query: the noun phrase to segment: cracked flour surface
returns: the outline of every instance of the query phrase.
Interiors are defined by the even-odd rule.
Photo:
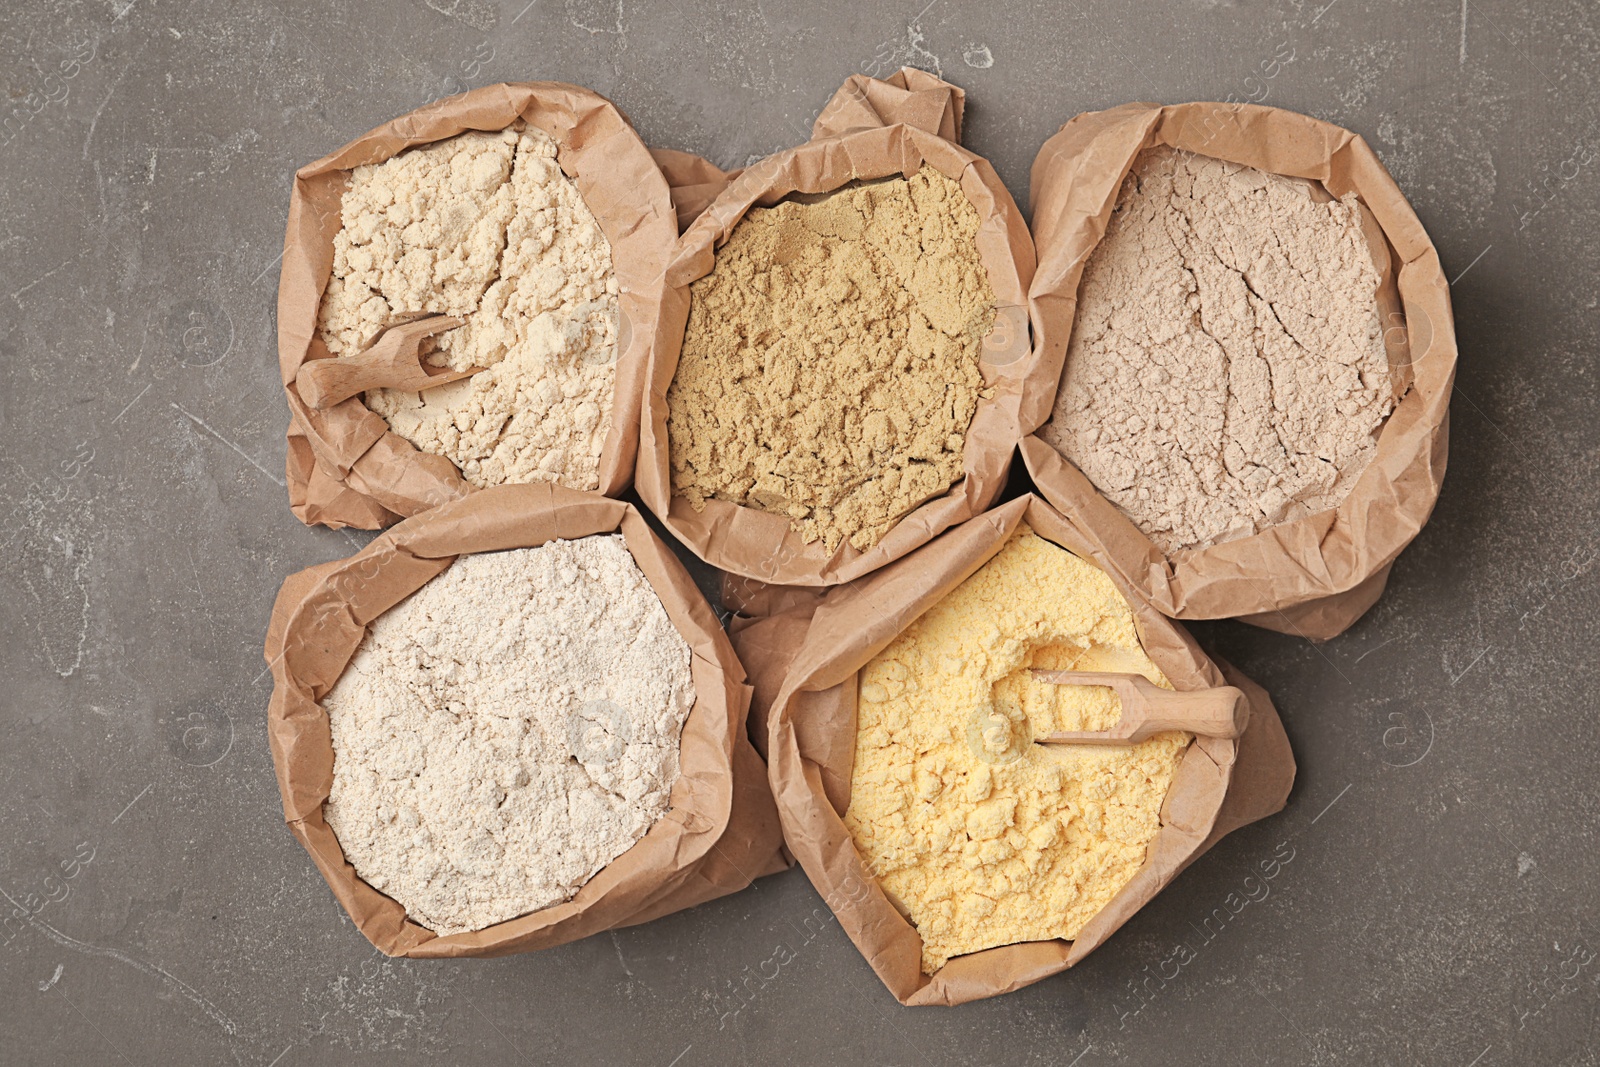
[[[438,335],[430,364],[453,369],[486,368],[474,376],[418,393],[385,389],[367,392],[366,403],[418,449],[450,458],[474,486],[549,480],[577,489],[596,489],[601,448],[610,429],[618,324],[618,287],[607,239],[573,183],[558,168],[555,141],[533,127],[492,133],[469,133],[401,153],[382,163],[356,167],[342,202],[343,227],[335,237],[333,271],[320,313],[321,336],[334,356],[358,354],[390,326],[428,313],[464,317],[465,325]]]
[[[1205,547],[1338,506],[1376,452],[1376,433],[1394,405],[1376,297],[1379,275],[1365,241],[1355,197],[1319,203],[1303,182],[1159,146],[1142,154],[1124,184],[1106,234],[1086,266],[1055,414],[1040,432],[1164,551]]]
[[[464,556],[406,600],[375,620],[355,657],[321,703],[330,720],[335,757],[333,783],[324,816],[360,877],[404,906],[410,919],[442,935],[472,931],[572,898],[583,884],[639,840],[670,807],[670,791],[679,774],[679,738],[693,701],[689,648],[618,535],[604,535],[516,550]]]

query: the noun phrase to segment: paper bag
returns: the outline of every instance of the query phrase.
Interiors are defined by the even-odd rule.
[[[1026,293],[1034,268],[1031,240],[1016,205],[988,162],[957,145],[965,94],[927,73],[905,69],[886,82],[857,75],[848,80],[817,119],[811,141],[739,171],[693,221],[677,244],[660,292],[641,430],[637,492],[674,535],[705,561],[724,570],[780,585],[828,586],[856,578],[902,556],[950,526],[981,512],[1003,490],[1014,447],[1022,435],[1021,407],[1027,394],[1050,388],[1039,370],[1029,337]],[[690,283],[712,272],[717,249],[752,207],[773,205],[791,195],[833,192],[855,180],[914,175],[925,163],[958,182],[982,219],[976,243],[998,302],[995,322],[981,353],[984,392],[964,441],[962,478],[944,494],[925,502],[901,518],[877,544],[864,552],[843,541],[831,554],[820,541],[806,544],[783,516],[713,498],[700,512],[672,492],[667,427],[667,392],[677,368],[690,304]],[[687,186],[694,172],[688,161],[657,153]],[[712,167],[700,174],[699,196],[709,193],[719,180]],[[684,193],[678,207],[687,216],[700,209],[699,200]]]
[[[1239,740],[1196,738],[1183,755],[1161,810],[1161,825],[1141,870],[1072,941],[1039,941],[994,948],[951,959],[931,977],[921,972],[921,941],[914,926],[891,904],[858,853],[841,817],[849,806],[855,747],[858,671],[920,616],[995,555],[1024,520],[1039,535],[1106,570],[1104,545],[1035,496],[1019,498],[955,527],[876,573],[780,612],[736,626],[735,641],[749,665],[757,703],[752,717],[766,720],[769,771],[787,846],[893,996],[905,1004],[956,1004],[1011,991],[1068,968],[1086,956],[1223,834],[1282,809],[1295,775],[1295,762],[1280,720],[1266,693],[1230,667],[1208,659],[1183,629],[1144,602],[1114,571],[1106,571],[1130,605],[1144,650],[1179,691],[1231,684],[1243,689],[1252,707],[1248,727]]]
[[[1095,529],[1106,543],[1108,566],[1161,612],[1179,619],[1240,618],[1255,625],[1319,640],[1337,636],[1377,600],[1396,556],[1419,532],[1436,502],[1447,459],[1448,411],[1457,355],[1449,291],[1436,251],[1401,191],[1365,142],[1347,130],[1298,114],[1264,106],[1194,103],[1177,105],[1132,104],[1075,117],[1045,143],[1032,166],[1031,198],[1039,266],[1030,291],[1032,322],[1042,373],[1053,385],[1025,397],[1022,418],[1031,432],[1050,419],[1074,322],[1078,289],[1086,262],[1105,232],[1123,180],[1141,151],[1159,144],[1318,183],[1335,197],[1355,192],[1364,208],[1369,241],[1392,266],[1378,297],[1393,379],[1405,392],[1380,431],[1376,455],[1340,506],[1206,548],[1165,554],[1036,432],[1021,444],[1024,461],[1042,495],[1076,522]]]
[[[291,198],[278,301],[279,364],[290,411],[287,472],[291,511],[305,523],[377,529],[474,491],[449,459],[419,451],[365,406],[359,394],[322,410],[303,400],[295,381],[303,363],[331,357],[317,333],[318,310],[332,271],[333,240],[341,225],[341,199],[353,167],[384,161],[409,148],[442,140],[469,130],[500,131],[520,119],[550,135],[558,143],[558,165],[572,180],[609,241],[620,293],[616,373],[610,429],[600,456],[599,491],[614,496],[628,487],[633,475],[648,342],[653,333],[651,294],[677,234],[676,218],[664,177],[625,117],[609,101],[588,90],[557,82],[497,84],[434,102],[379,127],[297,172]]]
[[[302,571],[285,581],[274,608],[265,651],[275,682],[266,724],[287,821],[361,932],[384,954],[417,957],[493,956],[550,947],[608,929],[636,924],[737,890],[788,865],[764,766],[745,734],[751,687],[718,620],[677,558],[650,530],[638,510],[623,502],[544,483],[487,488],[397,525],[353,557]],[[638,842],[589,880],[573,899],[471,933],[440,936],[407,919],[402,906],[358,878],[322,814],[331,787],[334,756],[328,717],[318,703],[340,677],[373,620],[447,568],[459,554],[501,550],[618,531],[691,649],[695,698],[680,739],[680,779],[673,785],[670,809]]]

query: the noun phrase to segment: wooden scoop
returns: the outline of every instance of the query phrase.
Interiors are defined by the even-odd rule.
[[[1249,707],[1242,690],[1229,686],[1187,691],[1171,691],[1155,685],[1141,675],[1127,673],[1033,670],[1034,677],[1047,683],[1110,687],[1121,700],[1121,717],[1117,724],[1106,731],[1064,731],[1034,736],[1034,742],[1116,745],[1132,745],[1161,732],[1178,731],[1215,738],[1235,739],[1241,736],[1248,721]]]
[[[296,382],[301,399],[313,408],[326,409],[369,389],[390,388],[420,391],[470,376],[482,369],[444,370],[424,366],[418,355],[420,344],[428,336],[462,325],[464,320],[449,316],[431,316],[390,327],[367,349],[355,356],[311,360],[299,367]]]

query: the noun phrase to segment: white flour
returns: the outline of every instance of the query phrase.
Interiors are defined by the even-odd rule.
[[[1355,199],[1318,204],[1301,182],[1159,147],[1143,153],[1124,185],[1105,237],[1089,259],[1055,413],[1041,433],[1165,551],[1214,544],[1335,506],[1345,498],[1375,451],[1375,435],[1394,404],[1376,297],[1379,276],[1364,238]]]
[[[463,316],[467,324],[437,336],[430,363],[455,369],[487,368],[468,379],[419,393],[379,389],[366,394],[368,405],[417,448],[450,458],[473,485],[550,480],[578,489],[597,488],[600,451],[610,427],[618,321],[618,290],[608,241],[574,185],[558,168],[555,142],[538,129],[467,134],[401,153],[383,163],[356,168],[342,202],[343,227],[335,239],[333,272],[321,311],[322,337],[334,355],[359,353],[390,325],[428,312]]]
[[[323,701],[333,731],[334,779],[324,815],[359,876],[403,905],[412,920],[441,934],[471,931],[571,898],[587,880],[636,842],[666,810],[679,770],[679,735],[693,701],[689,648],[618,535],[609,535],[465,557],[373,623],[357,654]]]

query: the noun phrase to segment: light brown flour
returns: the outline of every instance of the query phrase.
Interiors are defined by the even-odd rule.
[[[404,906],[410,919],[443,935],[475,930],[570,898],[597,872],[634,844],[667,811],[679,768],[679,737],[693,700],[689,648],[619,536],[550,541],[541,547],[463,556],[416,593],[374,621],[358,652],[322,702],[329,718],[335,759],[325,817],[359,876]]]
[[[554,140],[531,126],[525,130],[467,134],[402,153],[380,164],[356,168],[342,203],[343,227],[335,239],[333,272],[321,311],[321,335],[334,355],[359,353],[390,325],[423,314],[442,313],[463,317],[466,324],[436,336],[429,363],[454,369],[487,368],[470,378],[422,392],[377,389],[366,394],[367,405],[420,450],[448,457],[474,486],[549,479],[580,490],[597,488],[600,451],[610,427],[617,336],[618,292],[608,241],[572,182],[558,168]]]
[[[1355,197],[1320,203],[1306,183],[1163,147],[1143,153],[1122,188],[1106,234],[1087,264],[1065,370],[1053,417],[1041,432],[1164,551],[1213,545],[1340,504],[1372,457],[1379,427],[1394,405],[1376,297],[1379,276],[1364,238]]]
[[[926,166],[911,179],[893,179],[839,192],[816,204],[789,202],[750,211],[717,254],[714,271],[691,285],[692,302],[679,366],[667,397],[673,488],[699,510],[710,497],[784,515],[807,542],[821,539],[830,551],[847,539],[860,550],[874,545],[901,516],[960,480],[965,436],[982,391],[979,350],[993,322],[995,298],[975,244],[980,218],[956,182]]]

